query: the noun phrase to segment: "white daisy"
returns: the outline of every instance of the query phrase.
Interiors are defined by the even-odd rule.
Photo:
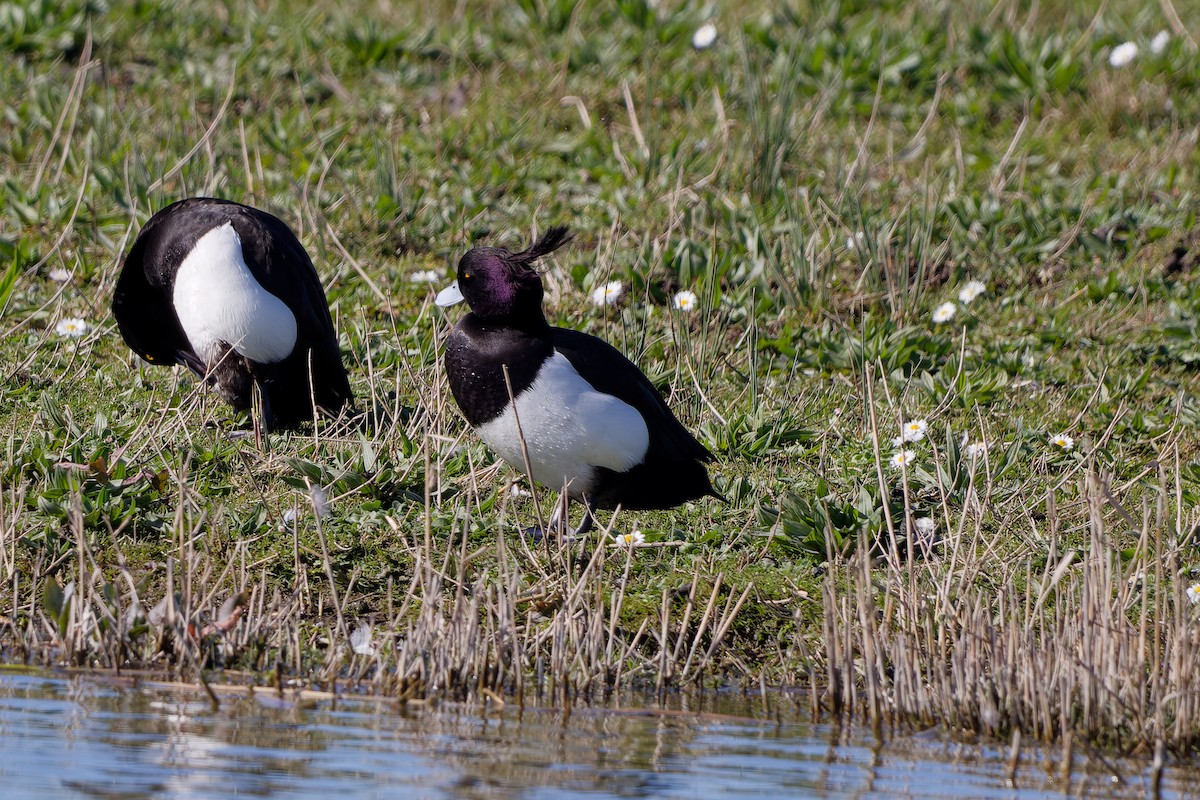
[[[954,317],[957,310],[956,305],[952,302],[946,302],[937,307],[932,314],[932,318],[933,322],[938,324],[947,322]]]
[[[49,271],[48,277],[51,281],[59,283],[64,283],[70,280],[72,275],[70,271],[61,267],[57,267]]]
[[[1149,45],[1149,49],[1152,54],[1161,54],[1166,48],[1170,41],[1170,33],[1166,30],[1162,30],[1154,36]]]
[[[970,304],[973,300],[986,291],[986,286],[983,282],[976,280],[972,280],[962,287],[958,295],[959,301],[965,305]]]
[[[968,458],[975,459],[983,457],[987,450],[987,445],[985,442],[971,443],[967,446],[965,452]]]
[[[624,292],[624,285],[619,281],[611,281],[595,289],[592,293],[591,297],[594,304],[599,306],[610,305],[618,302]]]
[[[432,283],[439,282],[441,278],[440,274],[437,270],[431,269],[426,270],[421,270],[410,273],[409,278],[410,282],[415,283]]]
[[[59,321],[56,326],[56,332],[61,336],[75,338],[84,336],[90,328],[85,320],[78,318],[67,318]]]
[[[718,35],[717,27],[711,23],[706,23],[696,30],[692,38],[692,44],[695,49],[700,50],[706,49],[714,44]]]
[[[1113,48],[1109,55],[1109,65],[1115,68],[1120,68],[1128,65],[1137,57],[1139,50],[1138,45],[1133,42],[1125,42]]]
[[[899,438],[900,443],[919,441],[924,438],[927,428],[927,421],[923,419],[907,421],[901,427],[901,435]]]
[[[645,543],[645,535],[639,530],[635,530],[630,533],[615,536],[615,545],[621,547],[634,547]]]
[[[1194,583],[1186,588],[1186,594],[1189,600],[1192,604],[1196,604],[1200,603],[1200,583]]]
[[[687,290],[678,291],[674,296],[673,301],[674,308],[685,311],[691,311],[695,309],[698,302],[697,294]]]
[[[1057,433],[1059,434],[1052,435],[1049,440],[1050,444],[1064,450],[1069,450],[1073,448],[1074,440],[1071,436],[1065,433]]]
[[[895,467],[902,467],[910,465],[916,457],[915,451],[910,450],[899,450],[891,458],[891,464]]]

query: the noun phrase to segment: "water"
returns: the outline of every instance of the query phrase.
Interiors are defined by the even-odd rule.
[[[465,708],[402,714],[392,707],[366,701],[294,703],[270,696],[224,695],[216,711],[201,692],[151,683],[83,676],[0,673],[0,798],[215,798],[241,796],[268,798],[643,798],[977,798],[1146,797],[1149,780],[1146,764],[1078,758],[1070,787],[1058,785],[1056,760],[1026,751],[1014,785],[1007,783],[1006,748],[955,744],[932,734],[878,741],[868,734],[797,722],[778,723],[715,713],[574,709],[566,723],[557,711],[508,711],[489,717]],[[1167,770],[1164,797],[1195,796],[1200,790],[1197,773]],[[733,708],[739,697],[720,701]],[[753,714],[750,702],[739,711]]]

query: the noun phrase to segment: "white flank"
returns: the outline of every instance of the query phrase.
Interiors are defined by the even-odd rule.
[[[196,352],[208,363],[216,356],[219,342],[227,342],[241,355],[260,363],[272,363],[284,360],[292,351],[296,341],[296,319],[284,302],[264,289],[253,276],[244,260],[240,239],[230,222],[203,235],[180,265],[174,284],[173,303],[183,329]]]
[[[583,379],[564,356],[556,352],[541,368],[534,383],[516,398],[516,408],[535,480],[551,489],[560,489],[566,484],[574,497],[590,490],[595,466],[622,472],[642,462],[649,443],[647,426],[638,410],[613,396],[599,392]],[[503,460],[524,473],[525,465],[516,424],[510,406],[501,416],[477,428],[477,433]]]

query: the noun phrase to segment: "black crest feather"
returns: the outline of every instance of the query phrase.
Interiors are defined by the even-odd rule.
[[[552,226],[526,250],[513,254],[512,260],[521,264],[529,264],[537,259],[554,251],[568,242],[573,238],[569,228],[565,226]]]

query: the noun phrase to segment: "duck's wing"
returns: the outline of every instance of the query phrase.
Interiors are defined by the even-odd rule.
[[[124,261],[117,280],[112,302],[112,311],[122,337],[136,354],[151,364],[164,365],[183,364],[194,370],[200,364],[199,373],[203,374],[203,364],[194,352],[180,324],[172,303],[171,290],[174,270],[166,268],[160,260],[169,251],[169,235],[164,223],[170,218],[165,209],[149,220],[139,233]]]

